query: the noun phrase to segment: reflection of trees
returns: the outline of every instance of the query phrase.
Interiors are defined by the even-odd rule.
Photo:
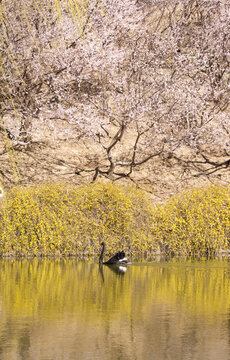
[[[102,283],[97,264],[84,263],[73,260],[47,260],[41,261],[37,260],[4,261],[0,262],[0,296],[2,304],[2,315],[0,327],[1,348],[4,356],[4,342],[10,340],[22,358],[31,358],[31,353],[38,351],[38,342],[44,345],[43,351],[46,357],[58,358],[58,351],[71,351],[75,354],[91,352],[104,359],[108,358],[108,351],[116,349],[120,352],[120,358],[142,359],[144,347],[146,352],[146,359],[152,359],[151,354],[155,353],[156,359],[169,358],[172,351],[178,355],[173,359],[182,359],[188,354],[195,354],[198,350],[202,351],[202,341],[208,341],[207,347],[217,346],[217,352],[225,341],[223,327],[227,327],[222,321],[222,314],[227,314],[230,304],[230,277],[226,276],[227,262],[215,261],[195,263],[187,262],[185,266],[175,260],[168,263],[157,263],[146,265],[131,265],[124,276],[117,276],[110,268],[104,267],[104,283]],[[110,358],[116,360],[116,352]]]
[[[76,312],[97,309],[101,306],[102,300],[110,303],[110,309],[119,300],[125,313],[130,313],[133,296],[137,296],[136,289],[141,295],[138,300],[138,306],[147,307],[146,298],[151,298],[164,303],[173,304],[180,304],[185,310],[189,309],[191,313],[201,312],[206,314],[221,313],[230,307],[230,280],[223,268],[215,267],[226,263],[215,260],[208,262],[207,267],[201,262],[202,266],[197,267],[191,262],[185,267],[175,260],[174,266],[167,266],[161,262],[155,266],[131,265],[125,276],[115,276],[114,272],[119,273],[119,268],[104,267],[104,277],[106,281],[106,287],[100,288],[98,268],[98,264],[90,264],[73,260],[48,260],[42,261],[34,258],[34,260],[10,261],[2,261],[0,271],[0,294],[2,301],[2,307],[11,311],[11,316],[32,316],[36,318],[39,314],[51,317],[60,312],[66,310]],[[122,283],[128,291],[123,293]],[[84,305],[80,304],[84,298]]]
[[[30,345],[30,330],[29,325],[26,326],[20,331],[20,335],[18,340],[18,344],[19,352],[21,359],[25,359],[29,358],[29,353]]]

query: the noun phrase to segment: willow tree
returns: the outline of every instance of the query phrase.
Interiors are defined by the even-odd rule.
[[[1,46],[0,96],[2,117],[0,130],[8,145],[1,152],[11,149],[23,151],[26,156],[32,156],[35,148],[43,143],[45,147],[57,146],[64,141],[77,148],[82,141],[87,149],[87,155],[70,161],[65,155],[60,159],[43,158],[43,166],[50,166],[58,175],[58,162],[67,167],[62,176],[82,177],[89,176],[93,181],[100,177],[107,177],[113,180],[124,178],[134,181],[141,181],[143,168],[151,184],[151,170],[155,161],[160,160],[181,168],[181,173],[189,175],[208,175],[228,170],[230,163],[229,120],[229,63],[230,5],[228,0],[201,1],[189,0],[129,0],[75,1],[1,0]]]

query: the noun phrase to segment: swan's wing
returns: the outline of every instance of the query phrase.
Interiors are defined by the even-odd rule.
[[[125,256],[125,252],[124,251],[120,251],[118,252],[107,261],[106,260],[105,264],[111,264],[124,263],[122,264],[128,263],[128,262]]]
[[[103,263],[108,264],[116,264],[118,260],[117,255],[116,253],[115,255],[110,258],[110,259]]]
[[[105,264],[115,264],[119,262],[119,259],[120,261],[123,257],[124,254],[125,256],[124,252],[118,251],[120,252],[118,252],[107,261],[106,260]]]

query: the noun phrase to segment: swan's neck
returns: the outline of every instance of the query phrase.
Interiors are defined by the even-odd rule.
[[[99,262],[100,264],[103,263],[103,258],[105,249],[105,245],[103,243],[101,253],[99,258]]]

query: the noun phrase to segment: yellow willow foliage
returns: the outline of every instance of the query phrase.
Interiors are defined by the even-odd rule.
[[[68,255],[72,254],[85,255],[98,254],[98,246],[101,241],[107,241],[107,255],[122,248],[129,254],[148,254],[159,250],[163,253],[180,253],[189,254],[197,252],[212,252],[229,247],[230,225],[230,198],[229,189],[213,186],[202,189],[195,189],[174,197],[166,205],[155,206],[151,200],[143,192],[133,187],[124,187],[107,183],[98,183],[73,187],[62,184],[58,185],[40,185],[32,187],[14,187],[8,193],[4,193],[0,209],[0,251],[2,255]]]
[[[229,247],[230,233],[230,193],[228,187],[223,187],[211,186],[206,188],[194,189],[174,197],[164,206],[158,207],[154,221],[153,228],[154,237],[157,238],[162,249],[166,250],[166,252],[179,252],[190,253],[198,251],[214,252],[219,249]]]
[[[117,308],[121,317],[129,313],[137,319],[140,313],[147,317],[151,316],[150,312],[153,303],[175,307],[180,307],[185,313],[189,312],[191,316],[201,314],[205,316],[227,313],[230,306],[230,279],[228,275],[228,260],[190,261],[183,262],[171,261],[167,263],[155,263],[130,266],[124,276],[118,276],[112,272],[110,268],[104,266],[104,282],[100,276],[98,264],[90,262],[86,263],[68,259],[53,260],[49,259],[35,259],[25,260],[0,260],[0,293],[1,303],[6,313],[10,311],[11,317],[26,317],[35,318],[39,317],[54,318],[61,313],[80,313],[93,320],[104,319],[109,319],[113,316],[117,316],[117,312],[111,312],[111,309]]]
[[[126,251],[133,252],[147,250],[147,244],[152,243],[150,228],[145,224],[152,224],[152,210],[144,193],[133,187],[126,188],[103,183],[97,183],[74,188],[63,185],[45,185],[25,188],[21,187],[15,187],[7,194],[5,202],[1,208],[0,213],[0,250],[2,254],[25,255],[76,254],[91,254],[98,253],[98,241],[107,240],[107,253],[126,247]]]

